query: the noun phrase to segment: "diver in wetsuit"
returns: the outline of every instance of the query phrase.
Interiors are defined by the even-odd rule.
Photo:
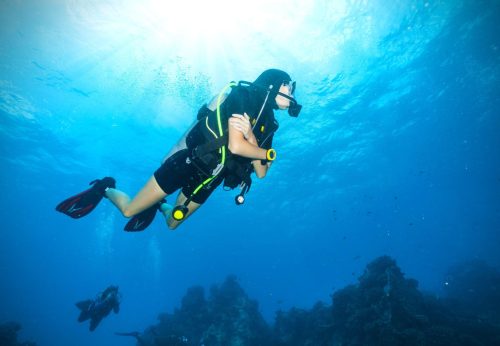
[[[202,205],[216,188],[223,182],[224,187],[231,189],[241,186],[241,190],[236,199],[237,205],[242,203],[251,183],[250,175],[254,172],[259,179],[265,177],[277,153],[272,147],[273,136],[279,126],[274,116],[274,110],[287,110],[292,117],[298,116],[301,107],[295,99],[294,94],[296,84],[285,71],[275,69],[265,70],[253,83],[241,81],[237,83],[232,82],[211,102],[203,106],[198,113],[197,121],[179,142],[175,149],[166,157],[161,165],[133,199],[116,188],[115,179],[107,177],[93,181],[91,188],[60,203],[56,209],[74,218],[85,216],[93,210],[103,197],[107,198],[127,217],[133,217],[125,227],[127,231],[141,231],[152,222],[157,210],[161,211],[166,217],[168,227],[173,230]],[[161,200],[180,189],[174,208]]]
[[[87,300],[76,303],[76,305],[80,310],[80,314],[78,318],[78,322],[83,322],[90,319],[89,331],[94,331],[104,317],[108,316],[113,311],[118,314],[121,297],[118,291],[118,286],[113,286],[111,285],[98,295],[95,300]]]

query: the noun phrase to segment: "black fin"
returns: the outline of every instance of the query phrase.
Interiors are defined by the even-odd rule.
[[[76,303],[75,305],[81,310],[88,310],[89,306],[91,305],[93,301],[91,300],[84,300],[86,301],[81,301]]]
[[[159,210],[161,204],[166,202],[164,199],[138,214],[132,217],[125,226],[124,229],[126,231],[133,232],[142,231],[148,227],[153,221],[155,217],[157,210]]]
[[[80,193],[65,200],[57,205],[56,210],[73,218],[80,218],[89,214],[97,206],[104,196],[106,188],[110,187],[115,188],[115,179],[110,177],[105,177],[105,178],[92,181],[91,183],[92,187]]]

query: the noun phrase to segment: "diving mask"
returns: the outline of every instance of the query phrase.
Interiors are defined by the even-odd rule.
[[[289,91],[289,95],[283,94],[285,93],[278,92],[279,95],[289,100],[290,104],[288,110],[288,114],[293,117],[298,117],[302,107],[302,105],[298,104],[294,96],[294,94],[296,86],[296,82],[294,81],[285,81],[283,84],[288,87]]]

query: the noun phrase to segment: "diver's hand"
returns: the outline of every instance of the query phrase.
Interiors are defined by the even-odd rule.
[[[252,128],[250,124],[249,116],[245,113],[244,112],[244,116],[240,114],[232,114],[232,116],[229,120],[229,124],[234,128],[241,132],[242,132],[243,135],[245,139],[249,139],[252,134],[253,136]]]

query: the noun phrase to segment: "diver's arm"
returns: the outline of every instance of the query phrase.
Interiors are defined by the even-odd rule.
[[[244,139],[254,146],[259,147],[258,143],[249,120],[249,117],[245,112],[243,116],[239,114],[234,114],[230,117],[229,121],[229,125],[243,134]],[[261,164],[261,160],[252,160],[252,164],[257,177],[260,178],[264,178],[271,164],[269,161],[265,164]]]
[[[233,154],[248,158],[255,159],[265,160],[267,157],[267,150],[260,148],[256,145],[251,143],[245,139],[243,133],[237,129],[229,125],[228,126],[229,137],[228,142],[228,148],[231,152]]]
[[[255,172],[257,177],[260,178],[264,178],[266,175],[271,165],[271,162],[267,162],[267,163],[263,165],[260,160],[253,160],[252,163]],[[251,132],[248,137],[247,140],[250,144],[258,146],[258,144],[254,134]]]

